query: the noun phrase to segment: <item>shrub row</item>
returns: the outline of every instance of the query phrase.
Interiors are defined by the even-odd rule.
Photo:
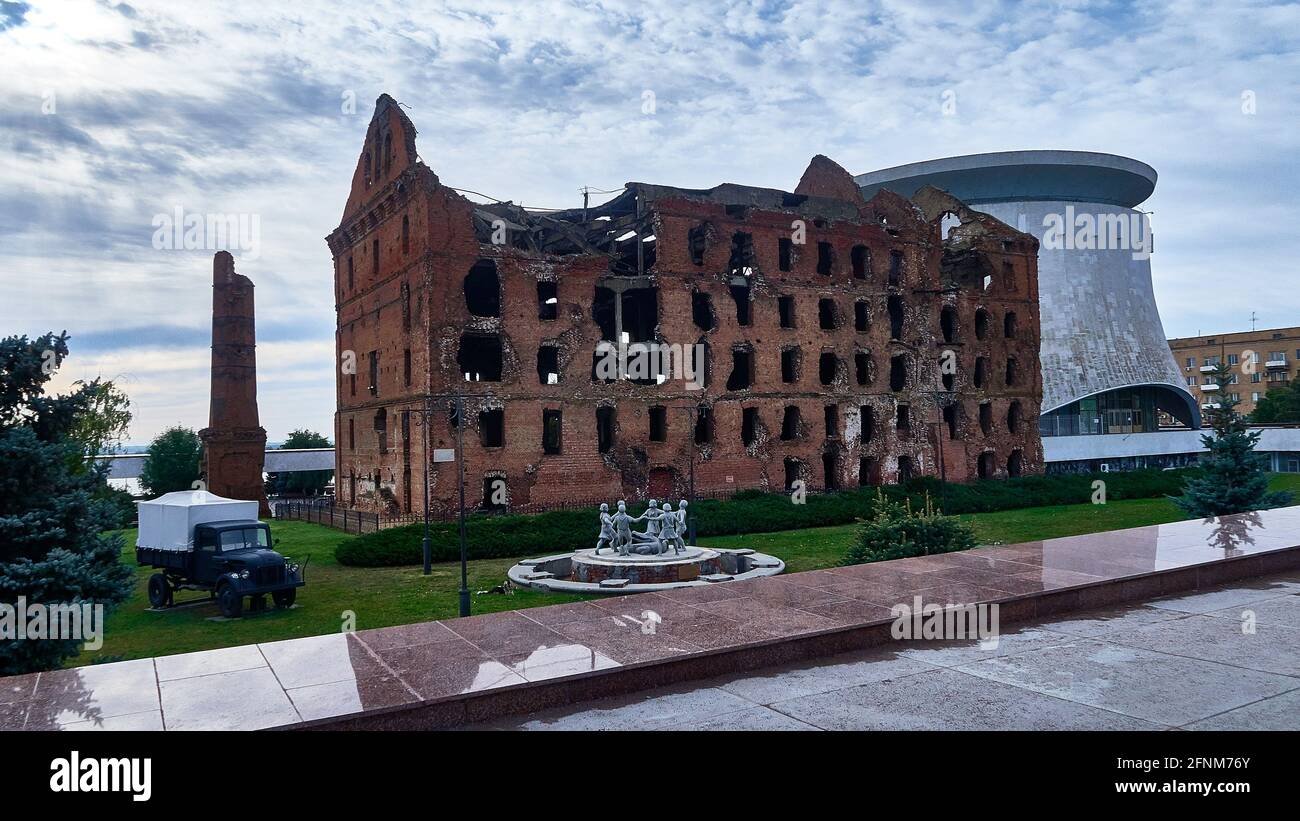
[[[983,480],[967,484],[944,483],[929,477],[880,488],[886,499],[899,503],[910,497],[914,508],[922,507],[926,493],[943,513],[956,514],[1090,502],[1094,479],[1105,480],[1107,500],[1146,498],[1179,493],[1184,471],[1143,470],[1123,473],[1033,476],[1002,480]],[[726,500],[700,500],[693,505],[698,537],[777,531],[844,524],[866,517],[878,489],[872,486],[834,493],[808,495],[804,504],[794,505],[788,495],[745,490]],[[471,515],[467,521],[467,552],[470,559],[500,558],[568,552],[594,546],[599,528],[594,510],[568,510],[529,515]],[[335,552],[340,563],[355,566],[393,566],[421,564],[423,524],[412,524],[363,535],[339,545]],[[431,549],[435,563],[459,559],[456,522],[437,522],[431,525]],[[629,505],[634,516],[644,510],[644,505]]]

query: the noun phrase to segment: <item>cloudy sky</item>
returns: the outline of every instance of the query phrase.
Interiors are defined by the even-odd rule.
[[[117,378],[134,400],[133,442],[144,443],[165,426],[206,424],[211,251],[154,249],[155,217],[176,212],[247,216],[260,227],[256,249],[237,253],[237,268],[257,283],[260,413],[272,441],[296,427],[333,429],[331,257],[323,239],[338,223],[375,97],[385,91],[406,105],[419,131],[419,155],[448,184],[539,207],[573,207],[583,185],[612,190],[633,179],[700,188],[727,181],[790,189],[813,154],[826,153],[854,173],[953,154],[1035,148],[1102,151],[1143,159],[1161,174],[1149,207],[1158,242],[1152,261],[1157,298],[1169,336],[1247,329],[1253,310],[1261,327],[1300,324],[1293,227],[1300,163],[1300,6],[1262,3],[1124,3],[812,2],[492,2],[126,2],[0,0],[0,335],[68,329],[74,354],[61,378]]]

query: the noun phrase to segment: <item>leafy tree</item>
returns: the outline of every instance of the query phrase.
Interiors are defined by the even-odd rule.
[[[1300,380],[1296,380],[1284,386],[1270,390],[1259,400],[1250,416],[1250,422],[1269,424],[1300,423]]]
[[[316,495],[323,491],[334,474],[332,470],[306,471],[268,474],[267,485],[269,494],[279,495],[287,493],[309,495]],[[292,431],[281,445],[281,449],[294,449],[327,448],[333,446],[326,436],[313,431],[302,429]]]
[[[1207,412],[1214,435],[1203,435],[1200,439],[1209,452],[1201,461],[1197,469],[1185,482],[1182,495],[1174,499],[1178,507],[1191,516],[1205,518],[1287,505],[1292,501],[1292,493],[1285,491],[1269,492],[1265,457],[1253,452],[1261,433],[1248,431],[1246,420],[1236,412],[1237,400],[1232,399],[1228,391],[1231,375],[1228,365],[1220,363],[1214,372],[1215,380],[1219,387],[1215,400],[1218,405]]]
[[[903,503],[890,501],[878,490],[869,517],[861,526],[856,543],[849,548],[843,563],[848,565],[971,549],[976,545],[973,529],[954,516],[946,516],[934,508],[927,492],[922,510],[914,511],[909,498]]]
[[[90,460],[85,440],[76,437],[103,397],[105,382],[79,383],[69,395],[47,396],[44,387],[68,355],[67,335],[51,333],[30,341],[24,335],[0,338],[0,601],[14,606],[21,597],[29,605],[102,604],[106,612],[126,600],[134,588],[135,570],[119,561],[123,546],[122,535],[108,533],[120,520],[120,513],[100,495],[107,468]],[[0,676],[53,668],[80,652],[81,639],[33,639],[0,641]]]
[[[151,443],[139,479],[140,484],[147,495],[155,497],[169,492],[192,489],[200,476],[202,455],[202,445],[198,436],[192,429],[176,426],[161,432]]]

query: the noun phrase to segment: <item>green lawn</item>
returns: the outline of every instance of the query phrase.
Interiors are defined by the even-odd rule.
[[[214,602],[160,613],[149,612],[145,586],[152,569],[139,567],[136,595],[108,619],[104,645],[98,652],[81,654],[73,663],[163,655],[340,631],[346,612],[354,613],[356,630],[453,617],[458,614],[459,564],[439,563],[426,578],[419,567],[381,568],[344,567],[334,560],[334,547],[349,537],[326,527],[299,522],[272,522],[281,552],[299,561],[309,557],[306,587],[299,591],[297,607],[287,611],[270,611],[233,621],[213,620],[219,615]],[[980,544],[1011,543],[1170,522],[1185,518],[1169,499],[1142,499],[962,515],[962,519],[973,523]],[[723,547],[746,547],[783,558],[790,573],[837,565],[853,539],[857,526],[851,524],[831,527],[700,539],[701,544]],[[517,591],[511,595],[489,594],[472,596],[472,612],[479,613],[581,600],[582,596]],[[514,559],[473,560],[469,565],[469,590],[484,590],[502,582]],[[1300,492],[1300,474],[1274,474],[1271,486]],[[126,531],[125,561],[134,564],[135,530]],[[176,601],[205,600],[205,593],[179,592]]]

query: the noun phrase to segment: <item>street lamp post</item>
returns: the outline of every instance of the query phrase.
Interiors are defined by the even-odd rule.
[[[465,509],[464,448],[463,440],[465,423],[462,396],[458,390],[455,398],[457,421],[457,453],[459,496],[459,540],[461,571],[461,585],[459,593],[459,615],[467,618],[470,614],[470,596],[467,583],[467,551]]]

